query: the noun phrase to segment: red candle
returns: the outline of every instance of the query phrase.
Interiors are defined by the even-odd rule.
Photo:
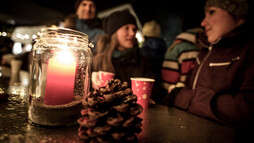
[[[61,54],[61,55],[51,58],[48,63],[47,72],[47,79],[46,86],[45,90],[44,103],[48,105],[57,105],[70,103],[73,99],[73,93],[75,78],[76,62],[72,59],[74,58],[70,58],[70,54]]]

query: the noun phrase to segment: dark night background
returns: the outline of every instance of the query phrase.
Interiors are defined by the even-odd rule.
[[[170,44],[174,37],[184,29],[195,26],[199,26],[201,21],[204,16],[204,12],[203,7],[206,0],[157,0],[153,1],[143,0],[97,0],[96,3],[98,12],[123,4],[127,3],[131,4],[142,25],[147,21],[151,20],[155,20],[161,24],[163,38]],[[23,26],[46,25],[56,24],[58,22],[63,20],[65,16],[69,14],[74,12],[74,8],[75,0],[7,0],[3,1],[1,0],[0,5],[1,6],[0,13],[0,30],[5,29],[10,27]]]

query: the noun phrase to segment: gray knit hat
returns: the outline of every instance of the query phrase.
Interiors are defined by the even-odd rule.
[[[212,6],[215,7],[217,7],[225,10],[232,14],[233,16],[245,19],[247,18],[249,10],[249,5],[247,1],[249,0],[207,0],[205,5],[205,9]]]

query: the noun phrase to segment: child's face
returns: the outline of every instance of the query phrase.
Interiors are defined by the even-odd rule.
[[[224,35],[228,33],[238,26],[239,25],[239,21],[238,21],[228,12],[220,8],[216,7],[208,7],[205,11],[205,17],[201,23],[201,27],[202,26],[205,28],[206,34],[208,38],[208,42],[212,43],[214,42]]]
[[[135,37],[137,29],[135,25],[133,24],[129,24],[125,25],[120,28],[116,31],[117,37],[119,44],[118,50],[123,50],[129,48],[133,48],[136,41],[136,38]]]

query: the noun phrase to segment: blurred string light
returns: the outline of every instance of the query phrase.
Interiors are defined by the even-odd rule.
[[[38,37],[39,36],[38,33],[40,33],[41,29],[47,26],[42,25],[40,26],[19,26],[15,28],[15,30],[11,33],[4,31],[0,31],[0,37],[7,37],[14,41],[13,50],[12,48],[12,53],[16,55],[21,54],[24,52],[30,52],[32,49],[32,44]],[[58,26],[52,25],[52,27],[56,27]]]
[[[26,40],[30,38],[31,38],[33,39],[31,40],[36,39],[38,36],[34,34],[32,35],[27,34],[23,34],[17,33],[15,37],[21,40]],[[17,55],[22,53],[22,41],[20,42],[15,42],[13,46],[13,54]],[[29,51],[27,52],[31,51],[32,47],[32,40],[31,42],[31,43],[29,43],[25,44],[24,49],[24,51]],[[0,38],[1,36],[4,37],[11,37],[12,35],[11,33],[3,31],[0,31]]]
[[[11,37],[11,33],[3,31],[1,32],[0,30],[0,36],[5,37]]]
[[[32,35],[31,36],[27,34],[23,34],[17,33],[16,36],[16,38],[23,40],[24,40],[28,39],[32,37],[32,39],[38,38],[36,37],[38,36],[34,34]]]
[[[13,46],[13,52],[12,50],[13,54],[18,55],[23,53],[24,52],[30,52],[32,49],[32,44],[25,44],[23,49],[22,47],[22,43],[18,42],[15,42]]]
[[[42,28],[47,27],[42,25],[43,26],[19,26],[15,28],[12,34],[11,39],[15,42],[19,42],[25,45],[28,44],[32,44],[33,41],[38,37],[37,33],[41,31]]]
[[[12,50],[13,54],[17,55],[22,53],[22,44],[19,42],[15,42],[13,46],[13,52]]]
[[[32,49],[32,44],[27,44],[24,46],[24,50],[27,52],[31,51]]]

